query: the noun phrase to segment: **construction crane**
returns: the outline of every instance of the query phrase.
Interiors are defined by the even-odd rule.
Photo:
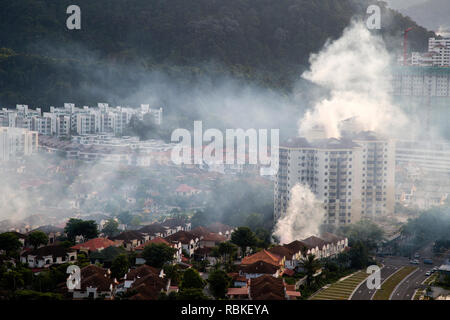
[[[408,36],[408,32],[409,32],[414,29],[411,27],[404,31],[404,35],[403,50],[403,65],[406,66],[407,64],[407,52]]]

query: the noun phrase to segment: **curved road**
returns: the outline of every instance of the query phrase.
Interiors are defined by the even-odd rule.
[[[384,266],[381,270],[381,285],[384,281],[384,280],[394,273],[408,262],[409,260],[402,257],[389,257],[385,258],[383,262]],[[369,290],[365,282],[363,282],[357,289],[351,298],[351,300],[371,300],[376,291],[375,289]]]
[[[411,300],[416,289],[427,287],[421,283],[428,277],[424,274],[435,266],[440,266],[447,257],[438,258],[432,258],[433,262],[433,265],[427,265],[423,263],[423,258],[432,257],[432,245],[428,244],[423,248],[419,252],[421,256],[419,260],[421,264],[417,265],[418,270],[408,276],[394,291],[391,298],[393,300]],[[411,265],[408,258],[392,256],[380,260],[384,266],[381,270],[381,284],[391,275],[400,269],[401,267]],[[351,300],[371,300],[376,290],[369,290],[365,282],[363,282],[357,289],[351,298]]]

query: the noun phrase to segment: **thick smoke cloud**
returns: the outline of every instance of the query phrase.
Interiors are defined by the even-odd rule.
[[[341,127],[342,121],[352,118],[357,129],[362,130],[371,130],[381,133],[392,135],[401,132],[403,127],[408,123],[406,116],[393,104],[390,93],[391,89],[390,56],[381,37],[373,35],[362,22],[354,22],[344,32],[341,38],[331,43],[327,43],[321,52],[310,57],[311,68],[301,76],[306,79],[329,90],[329,96],[318,101],[299,121],[299,135],[308,138],[312,138],[314,131],[318,129],[324,130],[326,138],[339,138],[341,134]]]
[[[307,186],[296,184],[291,190],[291,197],[288,208],[285,215],[281,216],[275,227],[274,235],[279,239],[281,244],[289,243],[295,240],[300,240],[319,233],[319,229],[325,216],[325,212],[320,203],[309,189]]]

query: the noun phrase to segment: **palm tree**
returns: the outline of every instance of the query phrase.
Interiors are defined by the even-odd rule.
[[[305,270],[307,277],[307,283],[308,287],[310,285],[314,275],[318,269],[320,269],[321,266],[319,261],[315,258],[315,255],[310,254],[305,258],[301,259],[299,263],[300,267]]]

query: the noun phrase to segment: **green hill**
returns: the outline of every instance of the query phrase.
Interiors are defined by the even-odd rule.
[[[41,0],[1,0],[0,23],[0,84],[0,106],[13,106],[17,103],[46,106],[69,101],[79,104],[91,104],[98,101],[118,102],[136,89],[152,70],[157,70],[170,79],[191,82],[206,74],[213,78],[218,75],[230,75],[268,87],[288,91],[307,65],[310,53],[318,51],[328,39],[336,39],[354,16],[364,16],[368,5],[377,1],[359,0],[165,0],[77,0],[76,4],[80,6],[82,15],[82,30],[69,31],[66,27],[66,6],[73,4],[72,0],[45,1]],[[407,18],[392,10],[383,8],[382,32],[392,50],[400,50],[402,30],[413,25],[417,28],[410,35],[411,50],[425,50],[430,33]]]

